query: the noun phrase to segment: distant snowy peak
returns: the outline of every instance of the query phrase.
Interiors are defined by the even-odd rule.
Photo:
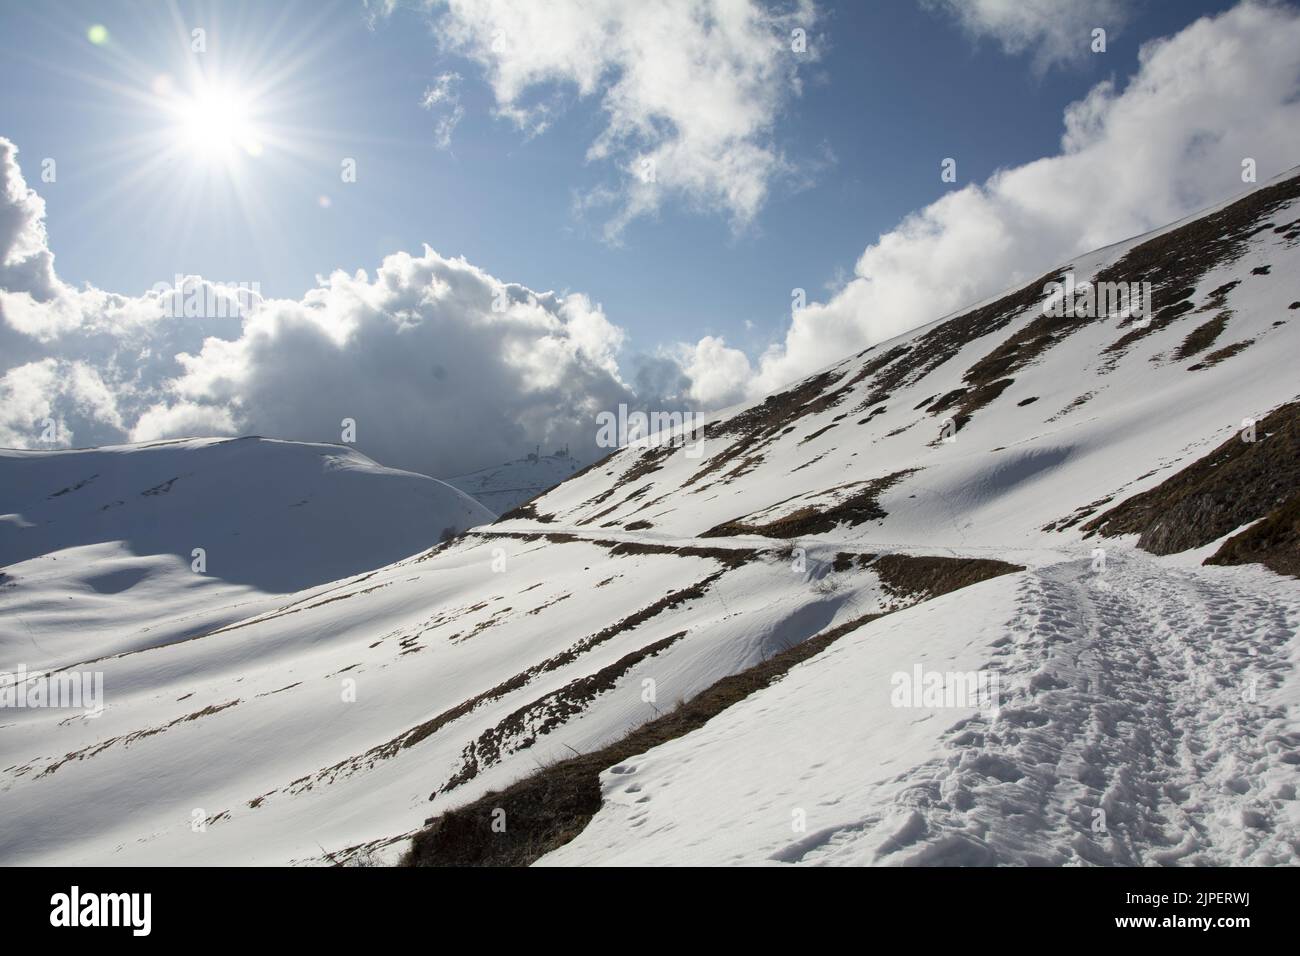
[[[259,596],[293,592],[382,567],[494,518],[482,505],[448,485],[429,477],[383,467],[350,447],[249,438],[191,439],[80,450],[0,452],[0,658],[47,664],[72,658],[91,659],[123,649],[167,643],[252,612]]]
[[[505,514],[526,501],[552,488],[566,480],[581,469],[582,464],[565,450],[550,455],[532,454],[501,465],[489,467],[455,477],[444,479],[446,483],[464,492],[498,515]]]
[[[253,438],[197,439],[48,452],[0,450],[0,539],[0,563],[11,564],[72,547],[107,541],[126,541],[138,555],[173,554],[190,563],[194,548],[205,548],[210,574],[274,592],[289,592],[387,564],[437,543],[442,538],[492,519],[486,509],[447,484],[422,475],[383,467],[350,447]]]

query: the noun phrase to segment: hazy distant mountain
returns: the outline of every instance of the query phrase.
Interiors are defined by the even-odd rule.
[[[498,515],[506,513],[524,502],[564,481],[583,466],[565,450],[550,455],[530,454],[520,459],[443,480],[474,498]]]

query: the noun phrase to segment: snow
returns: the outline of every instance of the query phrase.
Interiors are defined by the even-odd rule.
[[[497,514],[503,514],[567,479],[582,467],[576,459],[564,452],[551,455],[532,454],[519,459],[466,474],[445,479],[446,483],[469,495]]]
[[[989,581],[898,613],[849,637],[693,733],[611,768],[602,776],[603,807],[585,831],[542,864],[698,865],[795,863],[813,865],[1295,864],[1300,811],[1294,796],[1300,747],[1292,716],[1299,701],[1293,663],[1300,588],[1258,568],[1175,570],[1134,552],[1097,573],[1088,561],[1059,562],[1030,573]],[[1003,675],[1001,708],[994,720],[974,709],[892,707],[890,676],[918,664],[940,672],[995,668]],[[798,830],[793,814],[806,813]]]
[[[1200,567],[1208,549],[1155,559],[1124,539],[1106,539],[1102,572],[1080,528],[1046,529],[1092,504],[1149,489],[1296,393],[1298,243],[1266,229],[1237,261],[1213,268],[1198,281],[1193,300],[1236,278],[1221,344],[1255,338],[1254,346],[1199,372],[1171,354],[1208,311],[1155,330],[1119,357],[1104,351],[1126,331],[1100,319],[1039,354],[947,444],[921,401],[959,388],[965,371],[1041,313],[1034,305],[891,393],[866,424],[873,375],[856,382],[840,402],[792,418],[789,432],[702,475],[734,438],[708,438],[702,458],[675,452],[634,478],[648,443],[628,448],[534,499],[536,516],[483,525],[514,490],[543,486],[577,464],[547,456],[450,480],[488,508],[439,481],[384,468],[346,448],[258,440],[202,440],[57,453],[0,453],[0,669],[59,666],[102,673],[107,706],[98,718],[64,710],[0,709],[0,862],[17,864],[318,864],[362,850],[392,861],[427,820],[571,755],[604,746],[725,677],[863,614],[886,612],[703,726],[604,772],[604,805],[581,835],[541,863],[922,864],[1297,864],[1297,666],[1300,587],[1260,567]],[[839,552],[966,556],[1023,564],[1025,570],[909,607],[870,567],[833,570]],[[702,536],[721,524],[845,500],[844,485],[911,471],[878,497],[885,516],[791,539]],[[923,672],[997,674],[1000,708],[894,706],[894,678]],[[921,340],[924,328],[833,366],[836,388],[892,348]],[[1070,262],[1079,282],[1131,250],[1136,239]],[[579,699],[580,682],[613,668],[610,680]],[[190,571],[192,548],[207,549],[207,574]],[[443,529],[475,526],[464,538],[438,546]],[[1294,202],[1276,221],[1300,217]]]
[[[0,450],[0,564],[6,568],[0,592],[0,671],[17,665],[56,666],[183,639],[278,605],[278,596],[378,567],[423,549],[447,528],[461,530],[493,520],[487,509],[443,483],[413,473],[384,468],[349,447],[253,439],[202,439],[51,452]],[[204,551],[203,573],[192,571],[196,547]]]

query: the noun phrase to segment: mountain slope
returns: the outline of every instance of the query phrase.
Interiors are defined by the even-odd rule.
[[[552,455],[531,455],[500,465],[481,469],[467,474],[444,479],[446,483],[469,495],[497,514],[503,514],[572,476],[581,467],[574,458],[563,451]]]
[[[1296,688],[1270,690],[1270,676],[1292,669],[1300,599],[1294,584],[1254,568],[1209,576],[1193,570],[1170,571],[1134,554],[1097,575],[1087,559],[1050,565],[1022,577],[995,580],[878,622],[869,640],[843,642],[775,686],[741,703],[701,730],[613,766],[602,776],[604,803],[588,828],[543,861],[549,865],[773,864],[904,865],[1294,865],[1300,810],[1295,799],[1295,760],[1300,758],[1300,737],[1295,731]],[[910,671],[919,658],[951,671],[997,667],[1007,692],[996,718],[970,709],[936,710],[926,719],[865,688],[888,688],[893,673]],[[795,811],[804,813],[804,827],[791,828]]]
[[[1055,541],[1092,502],[1113,500],[1153,486],[1184,463],[1300,392],[1294,370],[1300,332],[1297,206],[1300,179],[1292,176],[1189,222],[1085,256],[982,306],[883,343],[706,428],[703,455],[645,442],[620,452],[529,504],[549,527],[597,532],[631,525],[676,538],[751,529],[786,537],[840,505],[876,503],[840,524],[839,538],[957,546]],[[1057,319],[1043,315],[1044,285],[1071,272],[1077,281],[1151,281],[1154,310],[1146,327],[1127,317]],[[1188,354],[1184,343],[1209,320],[1223,322],[1215,344],[1233,345],[1232,354],[1211,362],[1208,349]],[[1043,539],[1040,531],[1053,523],[1057,533]],[[796,513],[805,521],[778,524]]]
[[[1264,568],[1201,565],[1239,526],[1200,546],[1158,557],[1139,550],[1136,530],[1103,539],[1086,522],[1186,471],[1243,427],[1297,398],[1300,179],[1290,176],[1166,229],[1085,256],[990,301],[868,350],[760,402],[714,417],[700,454],[647,441],[619,451],[494,524],[394,564],[297,595],[195,639],[81,665],[102,672],[108,705],[101,717],[13,710],[0,730],[4,862],[315,863],[373,853],[393,861],[416,841],[420,863],[481,850],[500,808],[526,862],[1189,862],[1295,863],[1300,834],[1295,797],[1298,586]],[[1151,282],[1153,311],[1058,319],[1044,314],[1045,283],[1067,275],[1083,280]],[[999,702],[897,698],[896,677],[919,672],[997,678]],[[556,835],[511,794],[543,792],[588,756],[570,830]],[[996,567],[998,576],[945,595],[976,567]],[[595,767],[625,740],[646,749]]]
[[[0,451],[0,666],[48,666],[171,641],[243,617],[266,603],[264,595],[290,593],[383,565],[422,549],[432,539],[493,520],[489,512],[468,497],[431,478],[382,467],[350,448],[245,438],[185,440],[72,451]],[[203,550],[201,571],[195,572],[195,548]]]

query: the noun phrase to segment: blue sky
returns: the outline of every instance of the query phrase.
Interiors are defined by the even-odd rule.
[[[112,162],[113,146],[160,124],[160,117],[122,93],[161,72],[181,78],[198,57],[158,4],[92,1],[51,4],[6,3],[0,13],[0,131],[20,147],[25,168],[43,156],[57,158],[58,182],[40,185],[59,273],[67,281],[136,294],[180,271],[227,281],[257,281],[268,296],[297,297],[333,268],[373,270],[384,254],[425,244],[536,289],[583,290],[626,330],[635,350],[713,333],[754,352],[784,333],[794,286],[817,298],[847,275],[864,246],[949,188],[937,175],[942,157],[958,159],[958,186],[1055,151],[1062,132],[1062,110],[1100,80],[1133,72],[1138,44],[1232,5],[1224,2],[1146,2],[1109,39],[1109,52],[1036,74],[1030,53],[1008,56],[992,39],[974,40],[950,17],[907,0],[844,4],[828,9],[815,38],[821,58],[803,70],[804,88],[780,116],[774,139],[812,181],[778,183],[755,221],[737,234],[724,217],[670,201],[657,218],[634,221],[616,246],[604,240],[599,219],[575,213],[573,196],[608,178],[609,168],[583,160],[602,123],[600,99],[557,84],[565,109],[547,132],[531,138],[493,113],[493,97],[474,62],[440,50],[427,12],[402,8],[372,24],[359,3],[177,3],[176,21],[210,31],[203,67],[241,80],[242,63],[262,71],[298,61],[268,93],[277,121],[295,130],[305,154],[287,162],[247,163],[243,175],[260,208],[257,221],[232,212],[230,187],[219,180],[181,198],[162,181],[126,191],[119,185],[128,162]],[[425,88],[447,70],[461,73],[464,114],[447,151],[435,146],[435,116],[420,105]],[[357,183],[339,184],[340,158],[358,159]],[[97,22],[108,28],[110,44],[94,47],[85,32]]]
[[[868,4],[806,0],[482,0],[208,3],[67,0],[0,4],[0,446],[45,447],[54,421],[60,446],[237,433],[337,443],[343,419],[355,420],[358,448],[383,463],[447,477],[515,458],[540,444],[594,457],[598,416],[623,404],[643,410],[718,409],[758,398],[855,352],[1035,277],[1077,255],[1160,226],[1249,188],[1244,163],[1264,180],[1300,162],[1300,5],[1282,0],[880,0]],[[239,314],[177,314],[164,288],[177,274],[260,289]],[[1090,50],[1095,28],[1107,29],[1105,53]],[[956,159],[956,182],[941,180],[940,164]],[[344,160],[355,160],[356,182],[342,181]]]

